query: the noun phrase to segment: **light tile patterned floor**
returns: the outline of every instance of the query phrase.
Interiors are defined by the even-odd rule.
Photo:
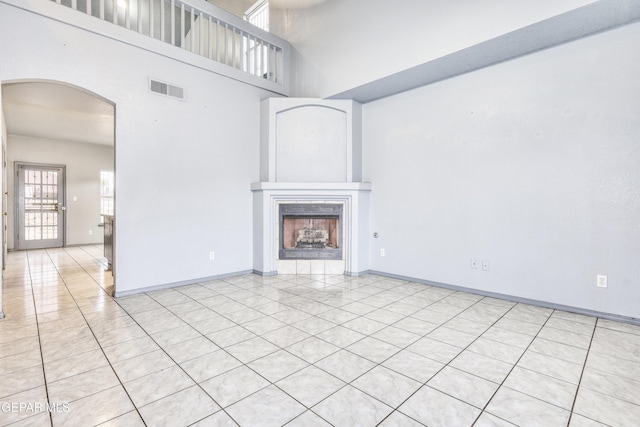
[[[357,278],[338,276],[243,276],[115,299],[110,298],[111,277],[98,245],[72,248],[10,253],[4,277],[4,310],[8,317],[0,322],[0,425],[111,426],[163,425],[322,426],[579,426],[637,426],[640,419],[640,327],[606,320],[371,275]],[[58,410],[47,412],[46,404],[58,404]]]

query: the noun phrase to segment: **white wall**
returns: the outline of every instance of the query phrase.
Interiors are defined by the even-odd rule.
[[[640,22],[368,104],[363,105],[364,181],[372,181],[371,232],[378,232],[381,238],[372,240],[371,261],[372,270],[636,318],[640,318],[640,221],[640,146],[637,139],[640,134],[640,28]],[[490,260],[490,271],[470,269],[471,258]],[[609,288],[596,288],[596,274],[608,275]],[[379,257],[380,248],[386,249],[386,257]]]
[[[0,40],[13,40],[0,45],[0,82],[22,79],[47,79],[70,83],[91,91],[116,104],[116,228],[115,245],[116,291],[120,293],[153,286],[249,270],[252,266],[252,202],[250,183],[258,180],[259,162],[259,102],[270,94],[265,91],[153,53],[0,3]],[[150,76],[185,88],[186,98],[184,102],[149,93],[147,87]],[[26,28],[30,28],[28,37],[15,37]],[[216,251],[216,261],[209,261],[209,250]],[[145,37],[132,33],[130,37]]]
[[[114,156],[114,150],[112,146],[84,143],[40,139],[13,135],[9,135],[7,149],[8,187],[10,195],[8,202],[8,223],[7,242],[9,250],[15,248],[15,175],[14,162],[66,165],[66,245],[95,244],[101,244],[103,240],[103,229],[98,227],[100,216],[100,170],[113,170]],[[77,196],[77,201],[73,201],[73,196]],[[89,229],[93,234],[89,235]]]
[[[271,9],[271,32],[289,41],[293,48],[292,92],[294,96],[311,97],[327,97],[443,56],[595,1],[591,0],[541,0],[535,1],[515,0],[405,0],[401,2],[384,0],[329,0],[308,8],[285,7],[278,9],[279,1]]]

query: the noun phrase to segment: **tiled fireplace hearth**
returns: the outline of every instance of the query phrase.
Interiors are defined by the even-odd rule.
[[[254,212],[254,272],[265,275],[284,274],[339,274],[356,275],[368,271],[368,218],[371,183],[361,182],[360,105],[350,101],[282,98],[263,100],[262,109],[261,164],[261,182],[252,184]]]

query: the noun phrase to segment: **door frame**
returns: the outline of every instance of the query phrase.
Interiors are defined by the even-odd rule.
[[[9,201],[8,178],[6,141],[2,137],[2,177],[1,175],[2,183],[2,270],[5,270],[8,253],[7,243],[8,241],[8,203]]]
[[[18,237],[18,233],[21,232],[20,227],[20,167],[24,166],[29,167],[45,169],[62,169],[61,189],[63,209],[59,212],[58,223],[59,230],[62,234],[62,247],[66,247],[66,165],[54,164],[48,164],[20,161],[14,161],[14,168],[15,175],[14,184],[14,189],[15,193],[14,204],[14,250],[19,250],[32,249],[25,247],[21,247]]]

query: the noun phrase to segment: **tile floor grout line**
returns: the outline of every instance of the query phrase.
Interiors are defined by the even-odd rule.
[[[383,363],[398,354],[402,351],[406,350],[412,352],[406,349],[421,339],[426,338],[428,334],[441,327],[446,323],[456,317],[463,312],[479,303],[483,298],[475,301],[471,306],[467,307],[461,312],[444,322],[439,325],[435,328],[424,334],[419,338],[403,347],[396,346],[399,350],[380,362],[376,362],[369,359],[364,359],[371,361],[375,365],[362,373],[339,389],[324,398],[319,402],[314,405],[315,406],[318,404],[334,395],[347,386],[350,386],[387,406],[392,408],[392,411],[384,418],[379,422],[381,423],[395,412],[398,411],[399,407],[422,388],[422,387],[427,386],[427,382],[445,368],[449,364],[444,364],[442,368],[441,368],[435,373],[419,387],[404,400],[398,406],[394,407],[382,401],[363,390],[353,385],[353,382],[370,372],[377,367],[385,368],[397,373],[398,374],[413,380],[415,381],[415,378],[411,378],[404,374],[396,371],[390,368],[383,366]],[[341,326],[353,320],[359,319],[363,318],[367,320],[373,320],[366,317],[366,314],[382,309],[390,305],[394,304],[412,296],[421,291],[408,295],[400,299],[386,305],[379,307],[371,307],[376,309],[368,313],[360,314],[349,312],[351,313],[357,316],[357,317],[348,321],[340,323],[338,326]],[[346,346],[335,352],[313,363],[312,366],[316,366],[314,364],[329,357],[342,350],[346,351],[359,357],[363,357],[347,349],[347,347],[363,340],[368,337],[372,338],[377,339],[370,334],[366,335],[359,340]],[[413,314],[427,308],[432,305],[439,302],[456,293],[457,292],[452,292],[447,295],[435,300],[428,305],[417,310]],[[380,330],[385,329],[411,316],[411,314],[407,315],[403,315],[404,317],[388,325]],[[370,296],[382,293],[394,288],[389,288],[375,294],[371,294]],[[381,341],[391,345],[395,345],[382,340]],[[342,327],[348,328],[351,330],[347,325]],[[327,373],[333,376],[334,375],[328,372]],[[451,307],[459,307],[453,305]],[[399,285],[395,287],[403,286]],[[360,333],[362,332],[356,331],[354,331]],[[414,318],[412,319],[421,320]],[[333,343],[328,342],[332,345]],[[365,302],[361,304],[366,304]],[[428,321],[424,323],[429,323]],[[341,380],[340,378],[337,379]],[[411,332],[412,331],[406,331]],[[461,350],[464,351],[464,349]],[[311,408],[308,409],[311,410]]]
[[[378,423],[378,425],[383,422],[395,412],[398,411],[401,406],[421,389],[426,386],[429,381],[448,366],[451,361],[445,364],[428,379],[421,384],[416,390],[404,399],[401,403],[394,407],[380,400],[374,396],[363,390],[353,385],[353,382],[370,372],[377,367],[381,366],[380,367],[388,369],[398,374],[413,380],[416,381],[416,379],[408,376],[391,368],[387,368],[386,366],[383,366],[383,363],[392,358],[396,355],[405,350],[415,353],[407,349],[418,341],[424,338],[428,338],[428,335],[432,332],[445,325],[446,323],[455,318],[460,314],[474,306],[479,303],[482,299],[476,301],[471,305],[453,317],[447,320],[439,325],[435,328],[428,332],[424,334],[418,339],[410,343],[405,346],[400,348],[400,350],[394,353],[379,363],[372,361],[375,365],[371,368],[352,380],[347,384],[353,387],[365,394],[371,397],[392,408],[392,411],[384,418]],[[456,292],[452,292],[452,293],[437,300],[425,307],[420,310],[427,308],[432,305],[445,299]],[[453,360],[474,342],[478,339],[481,335],[473,341],[460,351],[452,360]],[[396,323],[412,315],[408,315],[401,319],[386,327],[391,326]],[[461,400],[453,396],[450,396],[457,400]],[[342,349],[346,351],[350,351],[346,348]],[[433,360],[435,360],[425,356],[421,356]],[[330,397],[331,395],[323,399],[324,400]],[[362,317],[367,316],[365,315],[367,314],[359,316]],[[371,337],[371,335],[367,335],[367,337]],[[444,344],[450,345],[452,344],[445,343]],[[351,353],[361,357],[355,353]],[[332,394],[333,396],[337,391]],[[463,402],[468,404],[467,402],[461,401]],[[407,415],[404,412],[403,415]],[[415,312],[420,311],[419,309]],[[458,307],[453,305],[452,305],[454,307]],[[445,394],[449,395],[446,392]],[[421,319],[416,319],[419,320]],[[430,322],[425,322],[428,323]],[[411,331],[406,331],[409,332]],[[434,340],[437,341],[439,340]],[[441,342],[443,341],[438,341]],[[453,346],[456,347],[458,346]],[[331,356],[326,356],[329,357]]]
[[[577,386],[576,390],[570,411],[569,416],[568,425],[569,425],[573,416],[576,402],[577,402],[578,394],[580,391],[581,382],[585,371],[590,352],[598,325],[600,319],[596,317],[596,322],[594,323],[590,341],[585,356]]]
[[[511,311],[521,303],[514,303],[510,308],[490,325],[483,333],[479,335],[470,343],[464,348],[452,359],[426,381],[424,382],[422,386],[403,401],[395,410],[399,410],[399,407],[412,397],[421,387],[427,386],[433,388],[427,384],[430,380],[440,373],[445,367],[450,366],[450,363],[466,350],[471,351],[467,349],[481,337],[488,330],[492,327],[497,327],[500,329],[496,324],[502,319]],[[503,384],[506,379],[513,369],[514,369],[518,362],[526,352],[529,347],[533,342],[537,336],[537,333],[522,354],[514,364],[505,378],[498,386],[495,391],[487,402],[483,408],[477,408],[481,411],[476,419],[473,424],[475,424],[479,418],[485,411],[489,403]],[[446,325],[446,323],[458,317],[458,316],[482,301],[484,298],[478,300],[472,305],[468,307],[464,310],[448,320],[438,326],[435,330]],[[445,392],[443,392],[437,389],[434,389],[466,404],[473,406],[468,402],[462,400]],[[486,380],[486,379],[475,374],[464,371],[461,371],[468,374],[481,379]],[[423,338],[427,337],[427,335],[434,331],[429,331]],[[548,321],[551,316],[551,313],[546,320]],[[544,327],[544,323],[540,328],[539,331]],[[452,369],[460,370],[456,368],[451,366]],[[500,342],[501,344],[510,345],[505,343]],[[492,356],[491,359],[496,360]],[[463,330],[458,332],[464,332]],[[441,342],[443,341],[435,340]],[[444,343],[450,345],[452,344]]]
[[[68,287],[66,282],[59,272],[58,266],[51,258],[49,252],[45,249],[47,255],[53,264],[65,287],[71,296],[91,333],[99,347],[109,366],[116,377],[138,415],[146,427],[146,424],[139,411],[125,387],[120,377],[113,367],[103,348],[94,331],[87,319],[84,312]],[[120,414],[102,422],[106,422],[118,418],[118,417],[126,414]],[[78,264],[77,260],[69,254],[70,257]],[[98,285],[100,289],[106,293],[106,291],[102,287]],[[62,248],[65,253],[67,249]],[[84,268],[82,269],[88,274]],[[114,299],[107,294],[108,297]],[[94,395],[100,392],[98,392],[93,394]],[[88,397],[87,395],[82,398]]]
[[[213,398],[202,386],[198,381],[194,378],[169,354],[161,344],[157,342],[154,338],[143,326],[139,324],[137,320],[131,316],[125,308],[121,307],[133,320],[147,335],[164,353],[168,357],[174,362],[177,367],[179,367],[182,372],[193,381],[195,385],[211,399],[220,409],[220,411],[216,411],[208,415],[203,418],[204,419],[212,415],[222,411],[231,419],[239,425],[231,415],[226,411],[224,407]],[[241,365],[218,374],[221,375],[234,369],[236,369],[242,366],[246,366],[246,364],[232,354],[228,352],[223,348],[219,346],[204,334],[197,330],[188,322],[187,322],[177,315],[172,313],[173,315],[177,317],[183,322],[193,329],[197,331],[200,335],[211,342],[219,348],[219,350],[215,350],[215,352],[220,351],[224,351],[228,356],[232,357],[238,361]],[[144,405],[145,406],[152,403],[173,395],[185,390],[194,386],[191,386],[184,389],[171,393],[156,400],[152,402],[149,402]],[[152,299],[164,309],[171,312],[164,304],[158,301],[152,296],[147,293],[143,294]],[[181,294],[197,302],[198,301],[186,294]],[[196,423],[202,420],[197,420],[194,423],[188,424],[191,425]],[[210,308],[205,307],[213,312],[216,312]],[[202,355],[190,360],[194,360],[199,357],[204,356]],[[143,377],[155,373],[154,372],[143,376]],[[202,382],[208,381],[210,378],[203,381]],[[217,311],[216,314],[221,315]],[[176,329],[182,327],[182,326],[175,328]],[[217,375],[211,378],[215,378]],[[123,386],[124,389],[124,383]]]
[[[508,363],[512,365],[507,374],[505,375],[503,380],[499,383],[497,388],[492,394],[483,407],[484,408],[479,408],[481,412],[478,416],[474,421],[471,426],[472,427],[476,424],[482,415],[486,410],[489,404],[503,385],[506,380],[516,366],[519,361],[523,356],[526,352],[526,348],[517,360],[513,363]],[[503,315],[492,324],[491,327],[495,326],[495,324],[501,320],[504,316],[520,304],[516,303]],[[533,337],[530,343],[527,349],[535,339],[535,337]],[[489,339],[488,337],[484,339]],[[505,342],[501,344],[506,344]],[[542,329],[542,326],[539,328]],[[503,418],[497,417],[501,419]],[[504,420],[508,422],[510,421]]]
[[[33,280],[31,270],[31,266],[29,258],[29,250],[26,253],[26,258],[29,275],[29,286],[31,290],[31,295],[34,307],[34,311],[37,333],[38,331],[38,340],[42,364],[43,382],[44,380],[45,393],[48,404],[51,404],[48,387],[48,383],[45,368],[45,364],[42,347],[42,342],[40,332],[40,326],[38,320],[38,311],[36,302],[35,293],[33,289]],[[52,427],[53,425],[53,421],[52,412],[48,410],[49,414],[49,421]],[[35,414],[32,416],[36,416]]]
[[[457,358],[461,354],[465,351],[475,342],[483,335],[481,334],[476,337],[476,338],[453,357],[450,361],[445,364],[426,380],[412,393],[395,408],[394,407],[394,412],[397,411],[417,422],[419,421],[400,411],[400,407],[405,403],[412,397],[421,389],[424,387],[429,387],[437,391],[469,405],[469,403],[449,394],[441,391],[430,386],[427,383],[446,368],[446,367],[450,366],[451,362]],[[447,323],[456,318],[461,314],[475,306],[481,302],[485,298],[480,298],[482,299],[477,300],[471,305],[467,307],[459,313],[442,323],[432,330],[423,335],[420,339],[427,338],[430,333],[442,327],[444,327]],[[511,308],[496,320],[492,324],[487,327],[483,333],[496,324],[507,313],[515,307],[515,303]],[[457,292],[454,292],[438,300],[424,308],[428,308],[430,306],[445,299],[449,296],[453,295]],[[461,371],[479,378],[485,379],[474,374],[469,373],[465,371]],[[419,340],[418,340],[404,348],[404,350],[411,351],[406,349]],[[392,411],[385,419],[391,416],[393,413]],[[435,341],[441,342],[433,338],[429,338]],[[469,333],[465,331],[459,331],[457,332]],[[422,356],[429,359],[434,360],[426,356]],[[479,418],[482,413],[482,409],[478,417]],[[448,345],[452,344],[442,342]],[[454,369],[458,368],[452,367]],[[381,423],[385,420],[383,419]]]
[[[514,304],[511,308],[490,325],[483,333],[479,335],[470,343],[454,356],[450,361],[445,364],[428,379],[422,383],[423,384],[419,387],[405,399],[389,414],[385,418],[387,418],[396,411],[400,412],[404,415],[416,421],[418,421],[404,413],[398,410],[399,408],[424,387],[429,387],[432,389],[451,397],[464,403],[473,406],[469,403],[449,394],[436,389],[428,385],[428,382],[450,365],[450,363],[466,350],[476,341],[481,337],[484,332],[493,326],[518,304]],[[434,331],[443,326],[448,322],[456,318],[461,314],[475,306],[481,302],[483,298],[482,298],[453,317],[444,322],[437,327],[431,331],[427,333],[420,339],[427,338],[427,335]],[[481,411],[478,415],[474,421],[474,424],[484,411],[482,408]],[[469,374],[477,377],[483,379],[485,379],[474,374],[463,371]],[[413,344],[413,343],[404,348],[406,349]],[[434,360],[426,356],[422,356],[428,358]],[[384,421],[384,419],[380,421],[380,423]],[[445,297],[438,301],[438,302],[445,298]],[[450,368],[458,369],[454,367]],[[450,345],[452,344],[444,343]]]
[[[84,267],[75,257],[66,250],[66,248],[61,248],[72,259],[76,262],[81,269],[96,283],[101,290],[105,292],[109,297],[113,298],[105,288],[105,287],[96,280]],[[93,257],[94,256],[90,254],[83,249],[84,252]],[[68,288],[65,280],[65,287],[67,287],[67,290],[71,293]],[[105,267],[108,267],[102,263],[102,262],[98,262]],[[62,274],[60,276],[63,278]],[[110,270],[106,270],[104,271],[108,271]]]
[[[512,364],[511,368],[500,384],[496,390],[487,401],[482,410],[481,414],[485,412],[487,408],[495,396],[502,387],[507,387],[503,385],[507,379],[511,374],[533,343],[547,323],[552,316],[555,311],[553,309],[545,321],[540,327],[536,335],[532,338],[530,342],[516,361]],[[538,400],[542,400],[538,398],[516,390],[518,392],[526,395]],[[512,308],[512,309],[516,307],[522,303],[516,303]],[[501,419],[504,419],[489,412],[488,413]],[[476,423],[478,419],[470,426],[472,427]],[[505,315],[512,310],[510,309]],[[512,421],[504,420],[510,422]]]

